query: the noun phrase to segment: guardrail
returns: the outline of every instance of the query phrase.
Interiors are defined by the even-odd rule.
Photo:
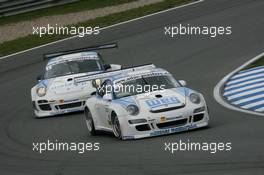
[[[15,15],[28,12],[37,10],[50,7],[66,4],[75,2],[80,0],[0,0],[0,18],[3,17]]]

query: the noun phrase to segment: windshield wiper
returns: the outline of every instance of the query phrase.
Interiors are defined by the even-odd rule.
[[[143,76],[143,74],[141,77],[146,85],[148,85],[149,84]]]

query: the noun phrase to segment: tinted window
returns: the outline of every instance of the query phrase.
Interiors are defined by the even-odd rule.
[[[153,91],[153,89],[158,90],[169,89],[173,88],[178,87],[180,86],[175,79],[171,76],[163,75],[165,76],[157,76],[143,77],[124,82],[121,83],[116,85],[116,88],[114,93],[116,98],[120,98],[124,97],[131,96],[143,93],[145,93]]]
[[[73,74],[83,73],[97,71],[103,70],[102,69],[100,62],[97,60],[76,60],[78,61],[73,61],[65,62],[49,66],[47,66],[45,75],[45,79],[51,78],[68,75]]]

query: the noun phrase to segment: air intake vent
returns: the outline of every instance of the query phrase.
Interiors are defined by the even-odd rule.
[[[163,129],[175,127],[181,126],[186,124],[188,119],[183,119],[179,120],[173,121],[162,123],[157,124],[157,126],[159,129]]]
[[[77,103],[72,103],[60,105],[58,105],[59,109],[65,109],[79,107],[85,104],[83,103],[85,102],[75,102]]]
[[[196,122],[202,120],[204,116],[204,114],[196,114],[198,115],[194,115],[193,118],[193,122]]]
[[[151,113],[156,113],[165,112],[173,110],[175,110],[185,107],[185,105],[181,106],[174,107],[166,108],[165,108],[157,110],[150,110]]]
[[[155,95],[156,98],[162,98],[162,95],[160,94]]]

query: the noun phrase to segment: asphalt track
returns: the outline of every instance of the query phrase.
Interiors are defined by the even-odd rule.
[[[221,78],[246,61],[263,51],[264,43],[263,33],[264,29],[264,0],[206,0],[205,2],[172,11],[104,30],[98,38],[92,37],[69,40],[21,54],[5,59],[18,60],[11,63],[2,63],[6,70],[17,64],[25,65],[6,71],[2,71],[0,78],[0,95],[1,99],[0,108],[0,174],[7,175],[26,174],[52,174],[56,175],[81,174],[94,174],[98,175],[123,174],[212,174],[263,174],[264,170],[264,126],[263,128],[264,118],[227,109],[218,104],[213,97],[213,88]],[[143,64],[151,62],[170,71],[179,79],[186,79],[189,86],[204,93],[210,108],[211,119],[210,128],[184,133],[133,141],[119,141],[110,135],[104,135],[93,137],[88,135],[82,114],[75,114],[51,118],[39,119],[34,119],[31,109],[30,88],[36,83],[35,78],[42,70],[44,63],[38,61],[43,53],[63,49],[75,48],[118,40],[120,46],[119,50],[104,51],[103,55],[109,62],[125,65]],[[180,23],[196,25],[232,25],[233,34],[229,36],[214,38],[202,36],[185,36],[172,39],[164,36],[163,26],[168,25],[176,25]],[[71,142],[100,142],[102,149],[98,152],[88,152],[84,154],[78,154],[74,152],[48,152],[41,154],[32,151],[32,142],[46,141],[47,139]],[[232,142],[232,151],[213,154],[206,152],[193,151],[187,152],[177,152],[173,155],[164,151],[164,142],[178,142],[180,139],[184,141],[199,142]],[[36,59],[35,63],[29,61]]]

